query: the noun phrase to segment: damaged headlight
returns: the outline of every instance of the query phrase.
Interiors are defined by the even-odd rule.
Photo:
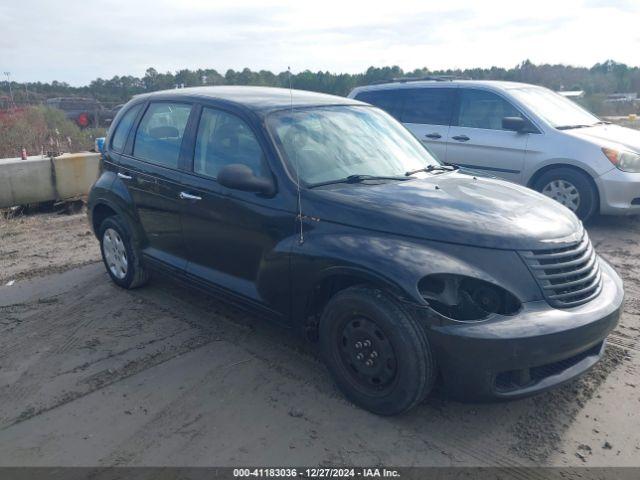
[[[451,274],[434,274],[423,278],[418,285],[421,294],[433,310],[442,315],[449,318],[462,321],[475,321],[482,320],[493,314],[512,315],[518,312],[521,307],[521,303],[513,294],[501,287],[485,281],[470,277]]]

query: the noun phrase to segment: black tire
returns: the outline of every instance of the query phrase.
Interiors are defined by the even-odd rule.
[[[574,213],[584,222],[588,221],[598,210],[598,192],[587,174],[575,169],[566,167],[558,167],[544,172],[534,183],[533,188],[539,192],[544,193],[545,188],[555,182],[567,182],[574,187],[579,196],[579,203]]]
[[[365,286],[354,286],[339,292],[329,301],[322,314],[319,329],[321,354],[338,387],[348,399],[355,404],[376,414],[388,416],[403,413],[421,402],[431,392],[436,376],[436,367],[424,329],[387,294],[380,290]],[[364,353],[365,361],[370,358],[377,349],[381,350],[374,360],[381,361],[365,368],[360,360],[353,356],[353,352]],[[361,338],[372,338],[371,350],[355,350]],[[389,345],[395,361],[389,363]],[[375,333],[368,337],[370,330]]]
[[[115,215],[106,218],[101,224],[99,230],[99,235],[102,258],[108,273],[114,283],[119,286],[126,289],[132,289],[140,287],[148,282],[149,276],[142,263],[142,257],[130,231],[125,221],[119,215]],[[119,236],[124,247],[127,267],[124,275],[120,277],[115,273],[110,265],[105,252],[105,246],[106,240],[105,233],[108,231],[115,231]]]

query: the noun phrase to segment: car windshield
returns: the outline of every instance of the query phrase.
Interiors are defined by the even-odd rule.
[[[557,128],[565,128],[590,126],[601,123],[600,119],[583,108],[574,102],[548,89],[536,87],[510,89],[511,94],[522,103],[553,126]]]
[[[389,115],[376,108],[361,106],[334,106],[330,107],[318,107],[281,111],[271,114],[267,120],[268,127],[276,141],[279,149],[291,172],[298,175],[301,181],[310,186],[344,180],[348,178],[395,177],[403,176],[408,172],[441,165],[413,135]]]

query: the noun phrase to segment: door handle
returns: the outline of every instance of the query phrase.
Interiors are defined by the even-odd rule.
[[[457,141],[460,141],[465,142],[471,139],[468,136],[464,135],[456,135],[451,138]]]
[[[434,139],[440,139],[441,137],[442,136],[438,133],[431,133],[429,134],[425,134],[426,139],[427,138]]]
[[[133,178],[132,176],[119,172],[118,171],[117,176],[120,178],[124,180],[132,180]]]
[[[197,201],[202,200],[202,197],[190,194],[186,192],[180,192],[181,193],[179,195],[180,199],[186,200]]]

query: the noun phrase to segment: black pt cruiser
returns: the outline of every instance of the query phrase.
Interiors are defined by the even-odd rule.
[[[136,288],[147,282],[149,269],[168,271],[196,287],[243,305],[315,340],[339,388],[354,403],[383,416],[401,413],[423,401],[438,378],[450,392],[461,398],[515,398],[543,391],[580,375],[594,365],[603,354],[605,338],[618,321],[623,299],[623,285],[613,268],[596,254],[582,224],[570,211],[550,199],[518,185],[441,165],[403,126],[379,109],[351,99],[293,90],[251,87],[200,87],[136,96],[117,114],[106,141],[101,175],[90,192],[89,213],[109,276],[122,288]]]

